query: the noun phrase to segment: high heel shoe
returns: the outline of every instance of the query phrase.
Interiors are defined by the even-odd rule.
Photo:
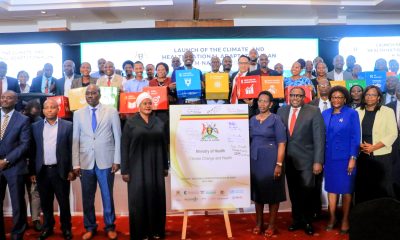
[[[342,228],[339,233],[342,235],[348,234],[349,233],[349,229],[343,230]]]
[[[325,228],[326,231],[330,231],[334,229],[336,224],[336,219],[335,222],[334,220],[332,224],[328,224]]]
[[[253,234],[258,235],[260,235],[262,232],[262,228],[259,226],[257,226],[253,228]]]
[[[275,228],[271,228],[273,229],[267,229],[264,233],[264,237],[273,237],[271,236],[276,235],[277,232]]]

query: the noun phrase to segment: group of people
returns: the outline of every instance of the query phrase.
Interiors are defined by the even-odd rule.
[[[280,202],[286,201],[285,182],[286,176],[292,208],[293,223],[289,227],[290,232],[301,228],[311,236],[314,232],[312,220],[321,213],[321,192],[323,178],[328,196],[330,217],[326,229],[331,230],[337,226],[336,211],[339,195],[342,195],[343,215],[340,226],[340,233],[347,233],[349,229],[349,213],[353,202],[358,203],[382,197],[400,197],[399,165],[397,161],[400,149],[398,144],[400,85],[397,77],[388,77],[384,94],[378,87],[354,85],[350,90],[340,86],[330,87],[330,80],[356,79],[358,69],[354,57],[349,56],[346,61],[348,69],[344,70],[344,58],[338,54],[333,61],[334,68],[330,73],[322,59],[318,57],[313,61],[296,60],[291,69],[292,76],[284,79],[284,87],[292,86],[287,105],[267,91],[261,92],[257,99],[239,99],[237,92],[237,77],[250,75],[273,76],[282,75],[282,65],[278,66],[275,70],[268,68],[269,60],[266,54],[258,54],[254,48],[249,53],[238,58],[238,72],[231,72],[232,60],[228,55],[221,61],[217,56],[210,60],[211,72],[220,72],[221,64],[230,77],[229,99],[210,100],[203,97],[186,99],[176,97],[176,70],[191,69],[199,71],[204,88],[203,74],[193,66],[194,54],[188,50],[182,57],[183,67],[178,57],[172,60],[173,71],[170,78],[168,64],[161,62],[155,65],[125,60],[122,76],[111,61],[99,59],[98,63],[99,71],[92,73],[90,64],[84,61],[80,67],[80,75],[74,73],[75,65],[73,61],[68,60],[63,63],[64,78],[54,79],[52,64],[45,64],[42,72],[28,85],[29,76],[22,70],[16,79],[6,76],[7,64],[0,61],[1,124],[0,139],[0,196],[4,200],[6,186],[9,185],[13,214],[12,239],[22,239],[27,225],[27,219],[24,187],[28,176],[29,182],[37,187],[43,219],[39,239],[46,239],[54,233],[53,201],[55,196],[59,202],[61,228],[64,238],[71,239],[71,215],[69,199],[70,183],[79,177],[81,182],[85,232],[81,239],[91,239],[98,233],[94,205],[96,189],[99,183],[102,199],[105,230],[109,239],[117,239],[113,193],[114,174],[121,169],[122,179],[127,183],[131,239],[163,238],[165,234],[166,201],[165,196],[165,179],[169,170],[168,149],[169,134],[168,111],[152,111],[152,97],[146,92],[142,92],[136,100],[140,112],[122,122],[117,109],[100,104],[101,92],[99,86],[114,86],[125,92],[141,92],[145,86],[167,86],[170,104],[247,104],[249,108],[250,134],[251,197],[256,207],[256,226],[252,232],[270,237],[276,233],[276,221]],[[73,119],[64,120],[57,117],[59,107],[56,101],[49,99],[43,103],[43,120],[40,116],[41,107],[30,101],[23,111],[26,116],[15,110],[18,103],[17,93],[51,93],[68,96],[68,90],[78,87],[86,87],[86,101],[88,106],[74,112]],[[309,86],[316,97],[309,105],[304,103],[305,93],[303,86]],[[268,226],[265,227],[263,213],[265,204],[269,204],[270,216]],[[376,70],[388,70],[387,64],[380,59],[376,65]],[[36,224],[40,218],[40,208],[34,214],[32,210],[32,219]],[[398,73],[398,62],[391,61],[390,70]],[[0,222],[0,237],[5,239],[4,223]],[[32,200],[38,198],[30,186]],[[147,79],[142,75],[145,68],[147,73]]]

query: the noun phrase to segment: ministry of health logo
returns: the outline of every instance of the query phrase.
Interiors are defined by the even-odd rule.
[[[217,141],[219,140],[217,136],[218,133],[219,135],[219,132],[217,128],[215,122],[214,124],[204,123],[202,125],[202,136],[201,140],[204,141]]]

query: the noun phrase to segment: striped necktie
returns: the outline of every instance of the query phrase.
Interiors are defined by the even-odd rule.
[[[9,122],[9,115],[7,114],[5,114],[3,122],[1,126],[0,139],[3,139],[4,134]]]

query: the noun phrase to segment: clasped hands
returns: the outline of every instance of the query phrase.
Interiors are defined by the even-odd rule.
[[[122,179],[123,181],[128,183],[129,181],[130,183],[130,175],[128,174],[122,174]],[[163,171],[164,177],[167,177],[168,175],[168,170],[166,169]]]
[[[365,152],[363,153],[370,155],[373,151],[377,150],[373,147],[375,146],[369,143],[367,143],[364,141],[361,145],[360,143],[360,148],[362,152]]]

